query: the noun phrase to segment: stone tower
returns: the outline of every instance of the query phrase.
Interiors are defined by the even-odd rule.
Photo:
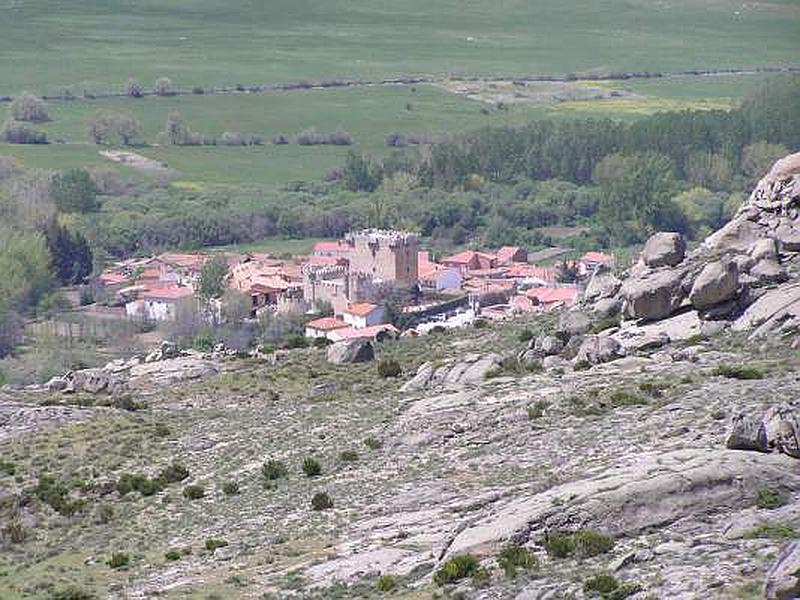
[[[401,286],[411,286],[416,284],[418,279],[418,258],[419,242],[416,235],[408,232],[379,230],[374,229],[349,233],[344,240],[350,245],[350,272],[372,276],[376,283],[386,283]]]

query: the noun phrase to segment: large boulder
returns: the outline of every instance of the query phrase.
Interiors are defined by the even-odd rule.
[[[584,291],[584,300],[589,301],[593,301],[602,298],[608,298],[614,296],[618,291],[622,283],[611,271],[607,266],[601,265],[593,273]]]
[[[633,319],[656,320],[666,318],[677,309],[683,298],[683,292],[681,286],[681,274],[671,271],[666,270],[647,273],[637,278],[630,279],[623,284],[621,293],[625,301],[625,315]]]
[[[736,450],[747,450],[765,452],[769,452],[766,430],[762,419],[744,415],[737,415],[733,421],[731,431],[726,442],[727,449]]]
[[[591,335],[585,337],[574,360],[574,364],[576,368],[586,368],[595,365],[611,361],[624,356],[625,352],[619,341],[607,336]]]
[[[548,356],[560,354],[564,348],[564,342],[558,337],[550,335],[546,335],[536,337],[531,348],[536,353],[542,356]]]
[[[339,365],[346,364],[372,361],[375,357],[374,347],[371,341],[363,339],[356,339],[352,340],[343,340],[330,345],[327,351],[327,359],[330,363]]]
[[[644,262],[648,267],[655,268],[663,266],[675,266],[684,260],[686,252],[686,242],[682,235],[678,233],[664,232],[659,232],[650,237],[645,244],[642,254],[642,258]]]
[[[756,261],[764,259],[777,259],[777,250],[775,240],[768,238],[764,238],[759,240],[758,240],[750,247],[749,252],[750,256]]]
[[[689,299],[694,307],[701,310],[717,305],[732,299],[736,296],[739,282],[739,270],[736,262],[727,260],[710,262],[702,270],[695,280],[689,295]]]
[[[565,341],[577,335],[581,335],[588,332],[591,328],[591,321],[587,315],[579,311],[572,310],[563,314],[560,318],[556,334]]]

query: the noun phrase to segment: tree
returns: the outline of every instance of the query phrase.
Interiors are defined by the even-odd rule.
[[[381,182],[382,178],[381,167],[362,155],[350,151],[347,156],[343,172],[343,179],[345,187],[352,191],[362,191],[371,192],[377,189]]]
[[[197,290],[198,297],[207,304],[210,300],[221,298],[227,288],[227,281],[229,269],[227,262],[223,256],[216,256],[205,262],[201,270]]]
[[[180,115],[177,111],[171,111],[168,115],[163,133],[166,143],[179,146],[186,145],[197,145],[201,143],[200,136],[190,130]]]
[[[125,90],[125,94],[130,97],[137,98],[141,98],[144,94],[143,89],[140,83],[132,78],[127,81]]]
[[[131,145],[140,132],[141,127],[139,121],[134,118],[130,115],[125,113],[115,113],[108,111],[98,111],[89,117],[88,126],[89,138],[96,144],[109,144],[116,140],[123,145]]]
[[[62,285],[81,284],[85,282],[93,270],[93,255],[86,239],[78,232],[73,233],[53,220],[45,231],[45,238],[50,257],[50,262],[53,273],[56,278]]]
[[[174,94],[172,87],[172,83],[170,79],[166,77],[161,77],[156,80],[154,87],[154,91],[156,95],[161,96],[169,96]]]
[[[39,98],[28,92],[23,92],[13,101],[10,107],[10,113],[12,118],[17,121],[23,121],[37,123],[45,122],[50,120],[48,109],[46,102]]]
[[[88,171],[84,169],[72,169],[52,177],[50,188],[50,193],[56,206],[61,212],[70,213],[86,213],[95,211],[100,207],[97,199],[97,190]]]

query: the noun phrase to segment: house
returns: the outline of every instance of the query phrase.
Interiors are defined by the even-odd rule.
[[[360,329],[376,325],[383,324],[385,313],[384,307],[369,303],[357,303],[355,304],[348,304],[342,313],[342,317],[345,323],[357,329]]]
[[[513,279],[524,286],[543,286],[552,284],[556,282],[556,269],[552,267],[544,267],[522,263],[513,263],[507,268],[506,277]]]
[[[498,264],[508,264],[516,262],[523,263],[527,262],[528,258],[527,251],[517,246],[504,246],[497,251],[496,256]]]
[[[577,266],[578,274],[582,276],[593,273],[600,265],[613,269],[615,264],[615,260],[614,256],[602,252],[590,251],[584,254],[577,262]]]
[[[441,264],[448,267],[452,267],[458,269],[462,274],[466,274],[469,270],[486,270],[494,268],[497,264],[497,260],[495,256],[477,251],[467,250],[442,259]]]
[[[331,335],[338,330],[352,328],[342,320],[332,317],[323,317],[307,322],[305,329],[305,336],[311,338],[323,338],[332,339]]]
[[[186,286],[167,286],[148,289],[142,292],[139,298],[126,304],[126,314],[131,317],[144,318],[155,321],[175,321],[195,312],[196,308],[196,301],[193,288]]]
[[[420,251],[418,254],[418,274],[420,286],[439,291],[450,289],[460,289],[463,282],[463,275],[459,269],[442,265],[430,260],[428,251]]]
[[[548,311],[561,306],[569,306],[575,303],[579,294],[579,289],[575,287],[557,286],[559,287],[538,287],[527,290],[525,294],[533,303],[538,308],[544,311]]]

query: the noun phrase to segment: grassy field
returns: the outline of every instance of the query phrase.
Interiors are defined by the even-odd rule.
[[[800,48],[800,5],[794,0],[742,4],[741,0],[651,2],[647,0],[583,0],[567,3],[556,0],[482,2],[477,0],[408,0],[402,3],[381,0],[312,2],[292,0],[255,1],[175,0],[167,3],[156,0],[76,0],[56,3],[45,0],[4,0],[0,5],[0,55],[3,59],[0,93],[12,94],[26,87],[41,93],[60,91],[69,86],[77,92],[118,88],[131,76],[149,85],[159,76],[169,76],[181,87],[296,81],[306,79],[373,78],[407,74],[519,75],[529,73],[596,72],[758,66],[796,62]]]
[[[268,144],[256,147],[189,147],[145,146],[135,151],[167,163],[177,174],[178,180],[194,182],[280,184],[297,180],[318,179],[342,162],[349,148],[325,146],[272,145],[269,141],[279,133],[290,137],[312,126],[321,134],[342,127],[353,136],[357,150],[377,156],[390,152],[384,143],[388,133],[431,134],[469,130],[492,124],[518,125],[535,118],[567,118],[602,116],[626,119],[663,110],[690,108],[729,108],[766,77],[758,75],[615,82],[585,83],[593,86],[632,92],[632,96],[596,101],[562,102],[554,104],[512,103],[506,112],[432,85],[351,88],[255,94],[214,95],[135,99],[123,98],[50,103],[52,121],[43,126],[52,141],[66,141],[42,147],[0,145],[0,153],[16,156],[28,166],[42,168],[115,165],[98,154],[99,147],[88,143],[87,120],[98,109],[132,114],[142,123],[143,141],[153,144],[170,111],[178,110],[192,130],[215,137],[228,130],[263,136]]]

